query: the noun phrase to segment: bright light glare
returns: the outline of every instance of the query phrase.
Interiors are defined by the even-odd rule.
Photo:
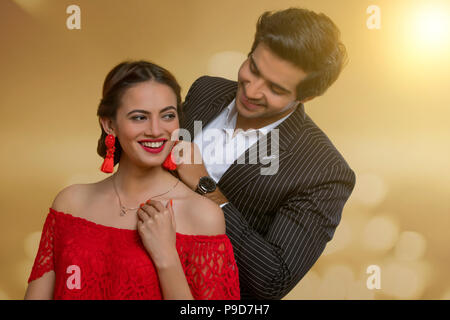
[[[448,44],[450,35],[449,25],[450,14],[449,12],[450,8],[448,5],[440,7],[438,5],[434,6],[422,7],[417,13],[413,21],[414,27],[412,31],[418,42],[417,45],[426,47],[432,49],[442,48],[443,45]]]

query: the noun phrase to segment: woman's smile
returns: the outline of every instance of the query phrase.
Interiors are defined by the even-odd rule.
[[[164,149],[167,139],[162,138],[164,139],[147,140],[143,140],[139,141],[139,143],[144,150],[151,153],[159,153]]]

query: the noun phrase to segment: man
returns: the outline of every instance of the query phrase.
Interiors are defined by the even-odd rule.
[[[215,77],[200,77],[190,88],[183,107],[184,117],[181,127],[187,129],[193,138],[195,121],[201,121],[202,133],[195,136],[194,141],[202,152],[203,164],[179,165],[178,175],[188,186],[219,204],[224,212],[227,231],[232,243],[239,270],[242,299],[281,299],[297,284],[317,260],[332,237],[341,217],[342,210],[354,187],[356,176],[327,137],[305,113],[303,103],[320,95],[337,79],[346,58],[345,48],[340,41],[338,29],[327,16],[302,9],[292,8],[274,13],[266,12],[259,18],[253,45],[247,59],[240,68],[237,82]],[[239,138],[247,144],[238,143],[237,152],[231,156],[232,161],[222,162],[223,154],[220,149],[225,152]],[[221,133],[223,138],[213,142],[205,138],[205,133],[215,128],[215,136]],[[259,161],[253,161],[261,150],[272,150],[272,155],[259,157]],[[263,170],[269,159],[277,164],[267,172]]]

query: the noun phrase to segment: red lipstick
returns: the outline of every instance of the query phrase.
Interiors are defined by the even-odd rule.
[[[158,138],[160,139],[147,139],[139,141],[139,143],[144,150],[150,153],[159,153],[164,149],[167,139],[163,138]],[[143,143],[150,143],[152,142],[163,142],[163,143],[160,147],[156,148],[153,148],[148,146],[144,146]]]

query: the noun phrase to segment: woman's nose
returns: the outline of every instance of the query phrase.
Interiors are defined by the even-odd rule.
[[[149,126],[148,126],[146,131],[146,135],[151,136],[156,138],[161,136],[162,132],[162,129],[158,119],[152,119],[152,121],[150,121]]]

